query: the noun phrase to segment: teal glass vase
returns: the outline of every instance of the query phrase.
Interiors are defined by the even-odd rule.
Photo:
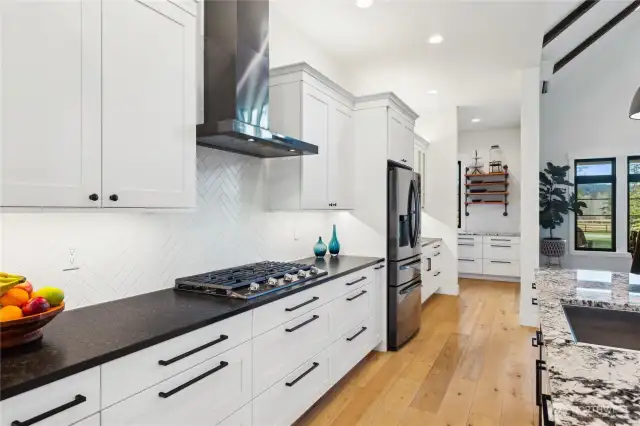
[[[329,253],[334,257],[338,256],[340,249],[340,244],[337,237],[336,229],[336,225],[334,223],[333,228],[333,230],[332,237],[329,243]]]
[[[323,242],[321,237],[320,236],[317,242],[314,246],[314,252],[315,256],[319,258],[324,257],[327,251],[327,245]]]

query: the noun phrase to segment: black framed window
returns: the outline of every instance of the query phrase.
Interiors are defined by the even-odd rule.
[[[588,206],[582,209],[584,216],[576,216],[574,233],[575,249],[583,251],[605,251],[612,252],[616,251],[616,172],[616,158],[601,158],[599,159],[584,159],[575,161],[575,190],[578,200],[583,202]]]
[[[458,177],[457,181],[458,187],[458,210],[457,208],[458,216],[458,229],[462,228],[461,227],[461,175],[462,171],[461,166],[461,161],[458,161]]]
[[[640,156],[633,157],[628,157],[628,199],[627,197],[628,205],[628,231],[627,235],[630,237],[632,235],[632,231],[640,231]]]

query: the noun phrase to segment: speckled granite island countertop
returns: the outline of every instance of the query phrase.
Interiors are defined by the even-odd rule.
[[[384,261],[382,258],[351,256],[341,256],[337,258],[305,258],[296,262],[314,265],[327,271],[328,275],[248,301],[176,291],[168,289],[64,312],[44,328],[44,339],[19,347],[0,351],[0,401],[118,358],[263,305]]]
[[[618,310],[640,311],[640,276],[631,274],[581,270],[540,269],[536,273],[536,283],[540,313],[540,321],[547,357],[547,366],[555,425],[559,426],[572,425],[586,426],[591,425],[640,425],[640,352],[579,343],[575,342],[561,305],[579,305]]]

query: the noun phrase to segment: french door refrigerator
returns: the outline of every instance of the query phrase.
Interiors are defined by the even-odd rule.
[[[388,307],[387,311],[388,319],[388,349],[397,350],[417,333],[420,327],[421,313],[421,223],[420,212],[421,202],[420,198],[421,190],[420,175],[409,169],[394,166],[390,163],[388,169],[388,210],[387,241],[388,275]]]

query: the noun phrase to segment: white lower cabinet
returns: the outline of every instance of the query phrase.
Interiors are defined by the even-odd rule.
[[[98,412],[100,408],[100,369],[97,367],[37,388],[0,402],[0,425],[5,426],[15,426],[15,424],[36,424],[31,420],[37,417],[46,417],[37,422],[37,426],[67,426]]]
[[[95,414],[79,422],[74,424],[73,426],[101,426],[101,421],[100,414]]]
[[[331,341],[330,324],[330,304],[326,304],[299,317],[285,323],[268,332],[254,338],[253,343],[254,356],[253,361],[253,395],[258,395],[282,378],[294,368],[302,363],[328,346]]]
[[[375,325],[371,317],[350,330],[333,343],[330,349],[331,363],[331,371],[332,383],[336,383],[339,380],[346,374],[361,360],[370,352],[372,348],[376,343]]]
[[[482,259],[478,259],[458,258],[458,267],[459,273],[466,274],[482,274],[483,272],[482,268],[483,264]]]
[[[255,426],[278,426],[291,425],[297,419],[332,386],[330,367],[330,353],[327,349],[303,364],[256,398],[253,402],[253,417]]]
[[[247,342],[217,356],[102,411],[102,426],[173,426],[182,424],[196,426],[205,426],[216,425],[236,410],[250,401],[252,369],[251,360],[251,342]]]
[[[371,308],[371,287],[367,285],[338,298],[331,303],[331,327],[332,341],[338,338],[369,316]]]
[[[513,277],[517,277],[520,275],[519,266],[519,262],[510,260],[493,260],[485,259],[483,262],[483,274],[487,275],[502,276]]]
[[[219,426],[252,426],[252,403],[249,403],[236,412],[219,424]]]

